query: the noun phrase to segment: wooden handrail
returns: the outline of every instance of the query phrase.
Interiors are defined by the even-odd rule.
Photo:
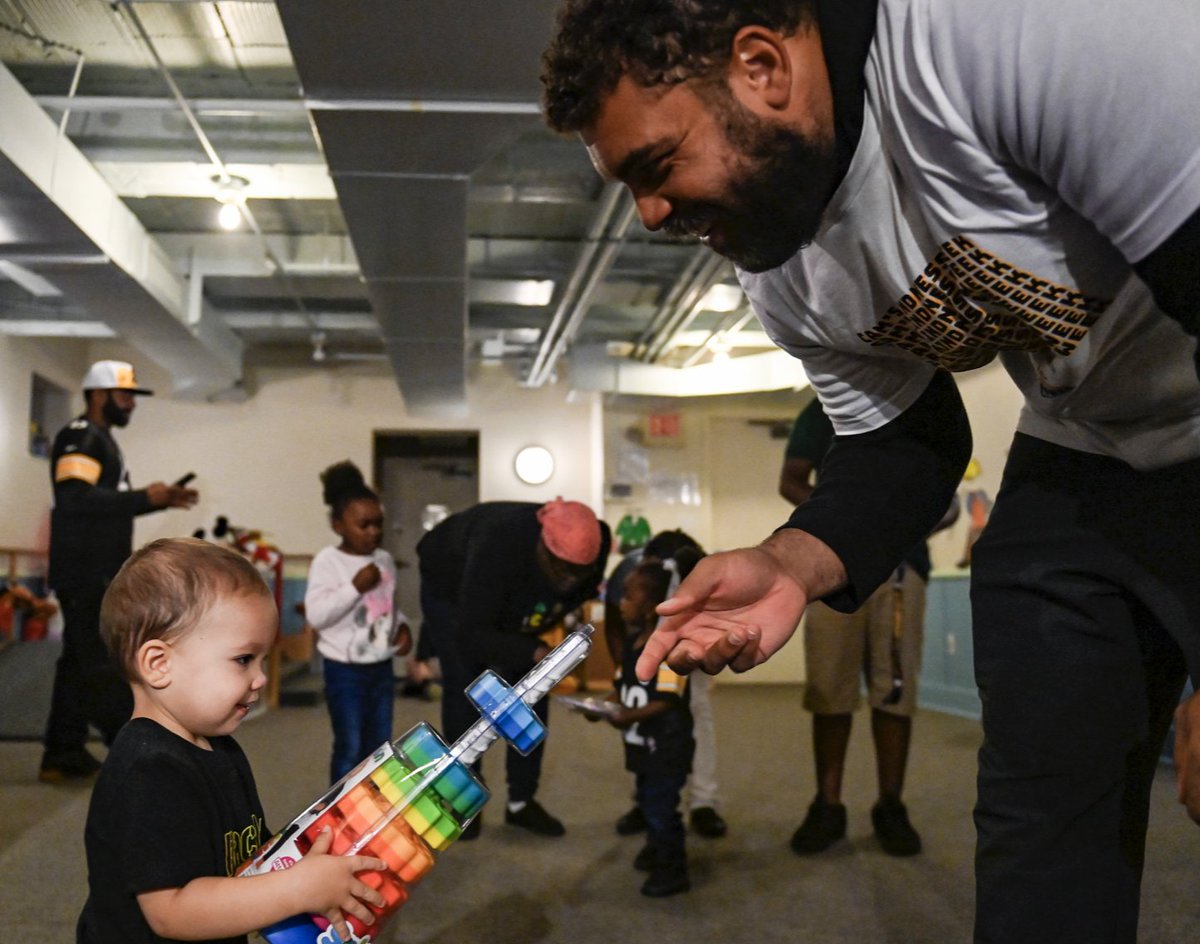
[[[7,557],[7,566],[6,571],[8,582],[13,583],[19,578],[18,565],[21,558],[34,557],[44,559],[48,553],[44,550],[28,548],[0,547],[0,556]]]

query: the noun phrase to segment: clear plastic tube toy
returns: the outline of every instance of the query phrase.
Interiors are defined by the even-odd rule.
[[[240,875],[255,875],[292,866],[307,852],[326,825],[332,832],[331,854],[376,856],[388,863],[386,871],[360,873],[360,879],[379,890],[386,902],[383,907],[370,906],[376,921],[368,926],[350,915],[346,919],[357,942],[370,942],[383,924],[408,899],[409,889],[433,867],[435,856],[456,840],[483,807],[490,794],[469,767],[501,736],[524,755],[535,749],[545,737],[545,729],[531,708],[587,657],[594,628],[589,624],[576,629],[512,687],[491,670],[483,672],[465,691],[482,717],[450,746],[429,725],[420,722],[395,741],[385,743],[292,821],[238,870]],[[261,931],[268,944],[336,944],[341,940],[325,918],[306,914],[286,919]]]

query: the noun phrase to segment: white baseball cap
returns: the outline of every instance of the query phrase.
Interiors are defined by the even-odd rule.
[[[142,395],[153,395],[153,391],[138,386],[133,366],[127,362],[112,360],[102,360],[92,364],[83,379],[82,386],[83,391],[98,390],[119,389]]]

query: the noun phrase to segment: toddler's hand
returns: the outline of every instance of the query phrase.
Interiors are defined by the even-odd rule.
[[[370,563],[361,568],[355,575],[352,582],[355,588],[360,594],[368,592],[380,583],[382,576],[378,566],[374,563]]]
[[[380,908],[387,902],[379,891],[370,887],[357,877],[356,873],[367,871],[379,871],[386,868],[386,863],[375,857],[359,855],[328,855],[333,833],[326,826],[317,837],[307,854],[286,873],[295,878],[298,911],[319,914],[329,920],[343,941],[353,940],[344,915],[351,915],[368,924],[373,923],[374,915],[367,907],[368,903]]]
[[[395,639],[395,643],[397,651],[397,655],[403,656],[408,654],[412,647],[412,635],[411,630],[406,622],[398,628]]]

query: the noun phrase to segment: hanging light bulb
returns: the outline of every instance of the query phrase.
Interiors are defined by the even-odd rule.
[[[244,191],[249,182],[246,178],[232,175],[216,175],[212,179],[216,187],[215,198],[221,206],[217,215],[217,223],[224,231],[233,231],[240,227],[242,220],[242,209],[245,203]]]
[[[322,362],[326,360],[327,354],[325,347],[326,341],[326,334],[322,331],[314,331],[311,336],[311,342],[313,346],[312,359],[315,362]]]
[[[230,231],[238,229],[241,223],[241,213],[239,207],[236,202],[228,202],[221,205],[217,215],[217,219],[218,223],[223,230]]]

